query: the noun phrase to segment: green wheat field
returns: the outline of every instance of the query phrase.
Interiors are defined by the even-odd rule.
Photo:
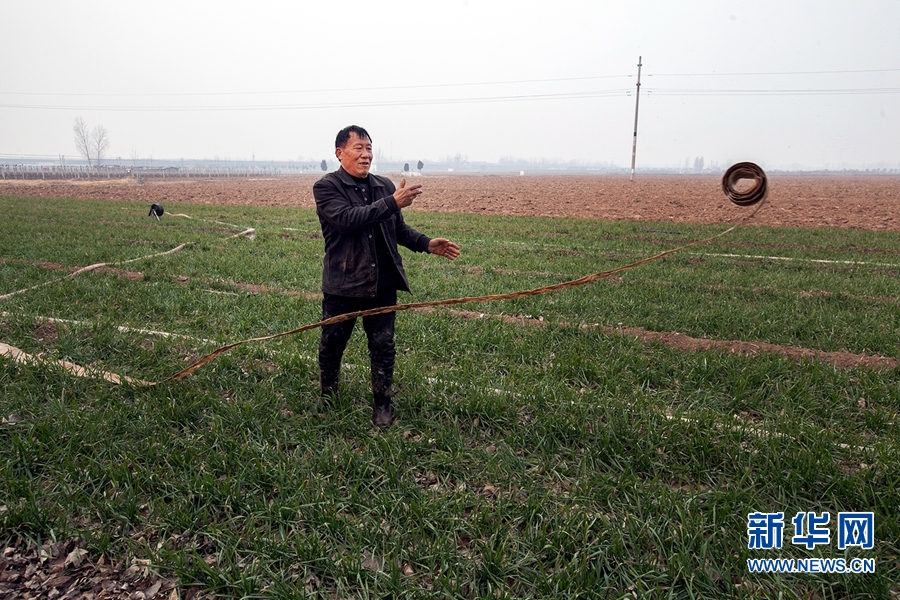
[[[687,351],[610,330],[627,328],[892,358],[900,358],[900,233],[743,226],[720,238],[590,285],[535,297],[397,314],[397,423],[383,432],[372,427],[365,338],[359,325],[345,357],[341,393],[330,410],[316,411],[318,331],[237,347],[183,380],[150,387],[73,375],[56,361],[146,381],[161,381],[222,344],[294,329],[319,320],[323,242],[313,209],[170,205],[159,222],[139,203],[0,197],[0,295],[33,288],[0,300],[0,341],[36,358],[22,363],[0,356],[0,541],[6,548],[78,537],[91,556],[149,560],[155,571],[221,598],[895,598],[900,591],[900,369],[843,366],[770,352]],[[404,303],[532,289],[619,267],[725,230],[716,226],[406,213],[406,221],[423,232],[459,242],[463,255],[455,262],[402,250],[414,294],[400,294]],[[874,558],[874,573],[750,573],[748,558]],[[874,547],[838,549],[836,520],[840,512],[874,513]],[[748,514],[784,512],[783,548],[748,549]],[[792,542],[796,512],[830,513],[831,542],[810,549]],[[111,266],[68,277],[76,268],[104,262]],[[256,238],[233,235],[252,227]]]

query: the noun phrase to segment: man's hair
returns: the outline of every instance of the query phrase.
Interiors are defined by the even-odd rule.
[[[355,133],[360,139],[367,139],[372,143],[372,138],[364,128],[354,125],[350,125],[339,131],[335,140],[335,148],[342,148],[351,137],[351,133]]]

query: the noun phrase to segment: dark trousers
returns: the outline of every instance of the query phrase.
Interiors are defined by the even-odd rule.
[[[367,337],[371,368],[371,380],[375,405],[384,405],[390,403],[393,374],[396,353],[394,339],[395,311],[385,314],[363,317],[363,327]],[[337,391],[342,356],[356,323],[356,318],[335,324],[322,327],[319,349],[319,361],[321,390],[323,395],[331,395]],[[396,290],[380,291],[376,298],[356,298],[325,294],[322,304],[324,319],[352,312],[395,305],[397,300]]]

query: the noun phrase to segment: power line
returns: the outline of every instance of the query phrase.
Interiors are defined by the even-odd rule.
[[[0,91],[0,95],[59,96],[84,97],[189,97],[259,95],[272,95],[347,92],[405,90],[501,85],[582,81],[631,77],[631,75],[602,75],[597,76],[497,81],[430,84],[344,88],[331,88],[296,90],[268,91],[216,92],[145,93],[55,93],[33,92],[6,92]]]
[[[745,72],[723,73],[665,73],[647,74],[651,77],[702,77],[709,76],[713,77],[720,76],[751,76],[806,75],[831,74],[850,74],[867,73],[890,72],[900,72],[900,68],[890,68],[888,69],[867,69],[845,70],[811,71],[792,71],[770,72]]]
[[[586,81],[635,77],[631,74],[602,75],[575,77],[449,83],[386,86],[304,89],[296,90],[209,92],[94,93],[40,92],[0,91],[0,95],[51,97],[82,97],[111,98],[144,97],[204,97],[227,96],[270,95],[378,91],[430,89],[542,83]],[[900,67],[886,69],[872,69],[809,71],[753,72],[699,73],[656,73],[644,74],[648,77],[694,77],[808,75],[831,74],[848,74],[890,72],[900,72]]]
[[[675,89],[658,88],[648,90],[648,94],[661,95],[694,96],[759,96],[763,95],[774,96],[828,95],[840,95],[893,94],[900,93],[900,88],[865,88],[821,89],[726,89],[719,90],[711,89]]]
[[[306,110],[316,110],[332,108],[394,107],[413,106],[468,104],[549,100],[563,100],[626,96],[630,96],[633,92],[630,88],[593,91],[453,98],[343,102],[331,102],[276,104],[220,105],[194,106],[94,106],[2,103],[0,108],[44,110],[110,111],[115,112],[188,112]],[[900,88],[839,88],[817,89],[724,89],[650,88],[645,93],[655,96],[791,96],[878,95],[900,93]]]
[[[2,103],[0,107],[33,110],[52,110],[154,112],[317,110],[328,108],[390,107],[465,104],[594,98],[631,95],[632,91],[628,88],[535,94],[514,94],[452,98],[367,100],[327,102],[323,101],[262,104],[258,103],[196,106],[184,105],[156,106],[99,105],[81,106],[74,104]],[[566,82],[587,82],[605,79],[629,78],[633,75],[600,75],[596,76],[475,82],[369,87],[316,89],[287,91],[266,91],[138,94],[131,93],[91,94],[6,92],[0,91],[0,95],[54,97],[105,98],[176,98],[199,97],[229,97],[245,95],[265,95],[391,91],[400,91],[500,85],[561,83]],[[799,89],[762,88],[758,89],[708,89],[649,87],[646,94],[656,96],[784,96],[894,94],[900,92],[900,88],[882,87]],[[711,73],[660,73],[647,75],[659,77],[694,77],[804,75],[891,72],[899,72],[900,68],[874,69],[810,71]]]
[[[302,104],[252,105],[213,106],[141,106],[137,107],[121,106],[82,106],[60,105],[0,104],[0,108],[8,108],[56,110],[109,111],[155,112],[230,111],[265,110],[310,110],[332,108],[387,107],[401,106],[463,104],[503,102],[534,100],[547,100],[593,98],[615,96],[622,96],[630,94],[630,89],[618,89],[589,92],[556,93],[477,97],[410,100],[362,101],[356,102],[335,102]]]

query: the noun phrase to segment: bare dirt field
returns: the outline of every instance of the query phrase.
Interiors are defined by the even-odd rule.
[[[685,222],[714,224],[741,221],[752,209],[733,205],[721,191],[721,178],[710,176],[637,176],[634,183],[624,176],[558,175],[444,175],[409,176],[408,181],[422,184],[424,193],[409,210],[481,214],[588,218],[586,219]],[[770,176],[768,203],[753,219],[751,224],[775,226],[830,227],[900,231],[900,177],[880,176],[850,177]],[[111,199],[160,204],[205,204],[313,207],[312,186],[318,175],[265,179],[150,180],[140,184],[134,180],[66,181],[0,181],[0,195],[42,197]],[[398,183],[400,174],[389,174]]]

